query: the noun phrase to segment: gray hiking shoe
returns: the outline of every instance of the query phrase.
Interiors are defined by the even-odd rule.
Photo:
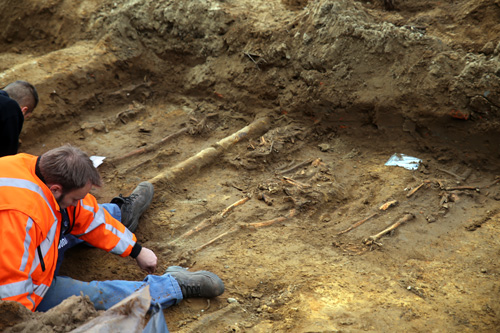
[[[171,266],[167,268],[166,272],[175,278],[181,289],[184,298],[191,298],[195,297],[212,298],[221,295],[224,291],[224,283],[216,274],[207,271],[203,271],[190,272],[186,269],[179,266]]]
[[[120,206],[121,210],[121,223],[125,225],[132,233],[137,229],[140,217],[149,206],[152,200],[154,192],[154,188],[152,184],[146,181],[140,183],[134,190],[129,197],[124,197],[120,194],[119,196],[112,199],[111,202]]]

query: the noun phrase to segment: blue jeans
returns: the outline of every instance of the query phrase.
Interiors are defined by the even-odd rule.
[[[126,281],[122,280],[82,282],[68,277],[60,276],[54,276],[52,283],[42,301],[37,308],[37,311],[46,311],[59,304],[64,300],[73,295],[79,296],[81,292],[89,297],[97,310],[106,310],[147,284],[150,286],[150,294],[152,298],[152,306],[159,306],[166,308],[172,305],[179,303],[183,298],[182,292],[176,280],[168,274],[160,275],[147,275],[143,281]],[[73,236],[64,245],[59,247],[59,256],[62,260],[65,251],[71,247],[83,242],[83,241]],[[104,204],[100,206],[105,209],[115,218],[121,220],[121,212],[117,205],[113,204]],[[60,263],[58,259],[58,268]]]
[[[63,261],[65,252],[71,248],[80,244],[84,244],[90,245],[84,241],[70,234],[62,236],[59,242],[58,249],[58,258],[55,272],[54,276],[59,276],[59,270]],[[119,206],[113,203],[107,203],[105,204],[100,204],[99,206],[109,212],[112,217],[121,222],[121,210]]]
[[[51,285],[39,306],[37,307],[37,311],[46,311],[56,306],[69,297],[74,295],[79,296],[81,292],[90,298],[97,310],[106,310],[130,295],[144,286],[148,284],[150,288],[150,293],[152,300],[151,306],[159,305],[164,309],[181,301],[183,297],[182,292],[176,280],[169,274],[159,276],[155,275],[149,275],[142,281],[127,281],[121,280],[84,282],[67,277],[61,276],[54,277]]]

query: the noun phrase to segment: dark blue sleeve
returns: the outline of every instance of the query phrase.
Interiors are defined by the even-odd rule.
[[[0,156],[13,155],[18,152],[19,137],[23,125],[24,119],[19,105],[12,99],[3,97],[0,101]]]

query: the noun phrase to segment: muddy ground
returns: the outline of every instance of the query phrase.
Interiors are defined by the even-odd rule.
[[[18,78],[30,81],[37,86],[42,102],[23,129],[21,150],[35,155],[68,142],[94,155],[108,157],[100,167],[105,186],[92,191],[102,203],[121,193],[127,196],[140,181],[149,180],[156,184],[153,203],[143,216],[136,233],[141,243],[157,252],[160,273],[170,265],[211,270],[225,280],[226,292],[215,300],[188,300],[164,311],[171,332],[497,332],[500,328],[500,232],[499,228],[500,206],[500,0],[412,1],[394,0],[394,10],[387,10],[383,1],[231,0],[208,1],[84,0],[3,0],[0,16],[3,28],[0,34],[0,87]],[[77,248],[68,255],[62,273],[81,280],[106,279],[143,279],[145,275],[130,258],[119,258],[96,249]],[[58,316],[30,314],[8,306],[1,324],[14,330],[66,332],[97,314],[83,299],[77,299]],[[395,152],[422,159],[417,171],[384,164]],[[395,230],[375,240],[369,238],[404,217],[409,219]],[[209,226],[188,236],[183,235],[203,221]],[[394,200],[398,203],[383,211],[380,206]],[[364,223],[342,234],[348,227],[366,219]]]

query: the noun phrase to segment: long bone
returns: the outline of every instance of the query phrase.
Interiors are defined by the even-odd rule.
[[[415,217],[415,215],[411,213],[406,213],[403,217],[393,224],[377,234],[369,237],[362,242],[367,245],[371,245],[376,244],[380,246],[381,244],[377,241],[384,235],[395,229],[406,222],[409,221]]]

